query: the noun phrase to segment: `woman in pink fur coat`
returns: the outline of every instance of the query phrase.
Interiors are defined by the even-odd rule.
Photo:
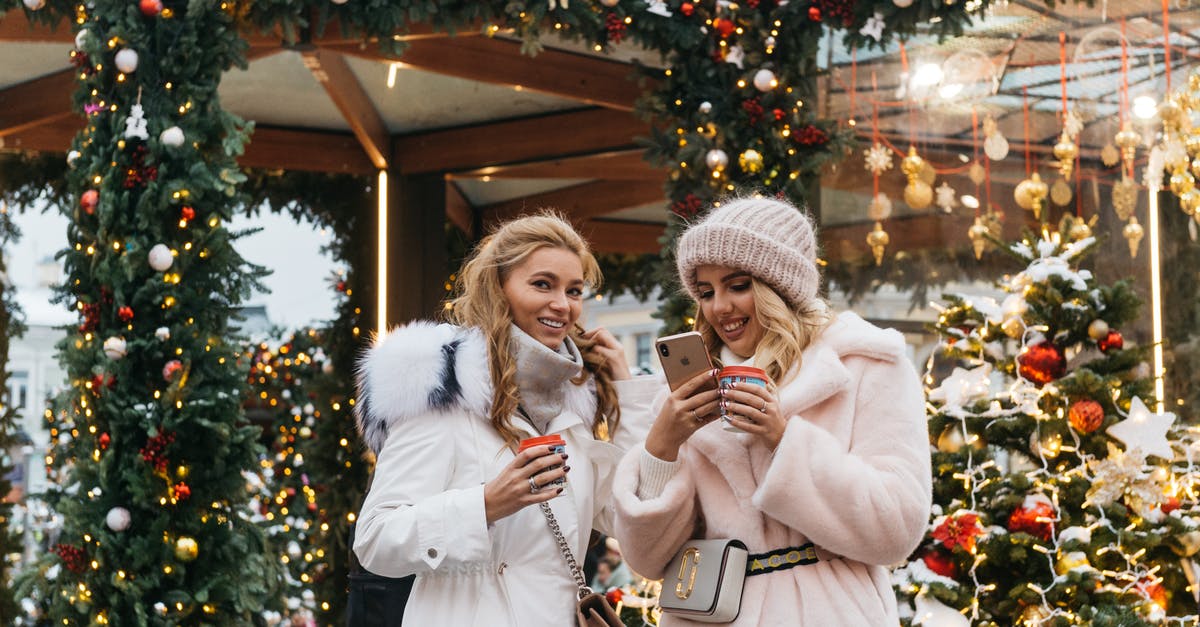
[[[766,387],[741,383],[728,390],[708,390],[714,372],[704,373],[656,402],[657,416],[643,448],[632,450],[623,460],[615,477],[616,535],[631,567],[645,577],[661,578],[670,559],[690,537],[737,538],[746,544],[751,555],[797,550],[816,558],[745,578],[740,613],[730,626],[869,627],[897,625],[898,615],[887,566],[905,559],[923,537],[931,504],[930,454],[921,387],[899,333],[873,326],[850,312],[834,316],[817,294],[816,238],[808,216],[789,204],[773,199],[740,199],[719,207],[683,234],[676,259],[682,283],[699,305],[695,326],[722,365],[751,365],[764,369],[774,383]],[[716,419],[722,406],[730,423],[746,433],[730,432]],[[677,616],[663,615],[662,626],[697,624]],[[674,586],[667,580],[662,593],[671,594]]]

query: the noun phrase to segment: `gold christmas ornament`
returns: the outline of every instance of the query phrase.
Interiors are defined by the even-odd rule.
[[[1171,97],[1165,98],[1158,108],[1158,112],[1164,128],[1168,133],[1179,130],[1181,126],[1184,115],[1184,111],[1175,97]]]
[[[1122,180],[1114,184],[1112,195],[1112,199],[1114,210],[1121,221],[1127,221],[1133,214],[1136,208],[1138,193],[1137,186],[1132,179],[1125,176]]]
[[[1064,179],[1070,179],[1073,170],[1075,159],[1078,154],[1078,148],[1064,130],[1061,136],[1058,143],[1054,146],[1053,151],[1054,155],[1059,161],[1059,169],[1060,173]]]
[[[906,155],[901,164],[901,169],[910,182],[920,175],[921,170],[925,165],[925,161],[917,153],[915,146],[910,146]]]
[[[753,149],[748,149],[742,152],[738,159],[739,166],[745,173],[754,174],[760,172],[763,168],[763,157],[759,152]]]
[[[188,536],[181,536],[175,543],[174,553],[176,558],[183,562],[192,562],[198,555],[198,543],[192,538]]]
[[[1122,125],[1122,130],[1115,135],[1114,140],[1116,144],[1121,150],[1122,160],[1124,161],[1126,168],[1130,167],[1135,159],[1137,147],[1141,144],[1142,138],[1138,132],[1134,130],[1131,122],[1127,121]]]
[[[1101,149],[1101,159],[1104,165],[1110,168],[1116,166],[1120,161],[1120,152],[1114,144],[1108,143]]]
[[[1023,627],[1040,627],[1045,620],[1049,618],[1049,613],[1039,605],[1032,605],[1027,607],[1022,611],[1021,618],[1023,622]]]
[[[881,222],[876,221],[873,230],[866,236],[866,242],[871,249],[877,266],[881,265],[886,248],[890,242],[890,238],[887,232],[883,230]]]
[[[1058,575],[1065,575],[1069,572],[1076,569],[1090,569],[1092,568],[1085,552],[1079,551],[1073,551],[1061,555],[1056,562],[1055,570]]]
[[[927,161],[923,161],[923,163],[918,176],[922,181],[931,186],[936,181],[937,173],[933,166]]]
[[[968,169],[968,178],[976,185],[980,185],[984,183],[986,179],[986,169],[977,160],[970,165]]]
[[[1187,215],[1194,216],[1200,211],[1200,190],[1193,188],[1181,194],[1179,198],[1181,210]]]
[[[1079,241],[1093,236],[1091,225],[1081,217],[1073,218],[1071,225],[1068,230],[1068,236],[1071,241]]]
[[[1109,332],[1110,328],[1107,322],[1102,319],[1096,319],[1089,324],[1087,331],[1089,337],[1094,340],[1100,340],[1106,338]]]
[[[1193,132],[1188,134],[1185,140],[1185,147],[1188,154],[1195,156],[1200,155],[1200,133]]]
[[[707,139],[713,139],[717,134],[717,126],[712,122],[707,122],[700,128],[699,133],[701,136]]]
[[[1050,432],[1042,433],[1039,438],[1036,431],[1031,435],[1030,442],[1030,449],[1035,456],[1040,456],[1047,459],[1054,459],[1060,454],[1063,442],[1062,435],[1056,432]]]
[[[983,253],[988,243],[989,228],[984,224],[982,218],[977,216],[973,224],[968,230],[968,236],[971,242],[974,253],[977,260],[981,259]]]
[[[1014,191],[1014,200],[1021,208],[1033,211],[1036,219],[1040,219],[1043,202],[1048,194],[1048,187],[1041,179],[1038,173],[1034,172],[1031,177],[1018,184]]]
[[[1171,191],[1178,196],[1180,196],[1195,189],[1195,180],[1191,173],[1184,170],[1180,170],[1175,172],[1170,176],[1169,185]]]
[[[1130,216],[1129,221],[1123,229],[1122,233],[1128,244],[1131,257],[1136,259],[1140,242],[1144,235],[1144,229],[1138,222],[1136,216]]]
[[[962,427],[957,424],[950,424],[945,427],[939,436],[937,442],[937,446],[939,451],[947,453],[958,453],[965,445],[965,440],[962,431]]]
[[[933,195],[932,187],[928,184],[921,180],[916,180],[909,183],[904,190],[904,198],[906,203],[913,209],[919,210],[926,208],[931,204]]]
[[[1013,339],[1019,339],[1023,336],[1025,328],[1021,316],[1012,316],[1005,319],[1001,325],[1002,331],[1009,337]]]
[[[1200,176],[1200,156],[1191,161],[1190,165],[1190,169],[1191,173],[1194,177]]]
[[[1073,197],[1073,191],[1070,185],[1062,178],[1058,178],[1050,188],[1050,198],[1053,203],[1060,206],[1065,206],[1070,203]]]

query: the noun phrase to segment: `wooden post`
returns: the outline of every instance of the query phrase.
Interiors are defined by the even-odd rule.
[[[442,174],[403,175],[394,172],[388,176],[388,250],[387,321],[390,326],[418,319],[430,319],[438,313],[445,293],[444,285],[448,278],[446,246],[445,182]]]

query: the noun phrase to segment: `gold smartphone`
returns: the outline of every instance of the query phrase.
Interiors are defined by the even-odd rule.
[[[657,339],[655,343],[657,352],[669,387],[673,391],[699,374],[713,369],[712,363],[701,336],[698,332],[692,331]],[[715,381],[711,387],[715,387]]]

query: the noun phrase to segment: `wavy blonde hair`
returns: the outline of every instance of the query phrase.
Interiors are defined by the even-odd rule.
[[[796,374],[802,362],[803,352],[819,334],[832,320],[831,308],[825,299],[815,298],[801,308],[792,309],[784,299],[767,284],[751,276],[752,295],[755,307],[755,316],[764,333],[755,350],[754,364],[764,370],[774,383],[781,385]],[[710,354],[719,362],[720,349],[723,345],[715,329],[705,318],[697,302],[693,328],[700,333]]]
[[[510,349],[513,319],[509,304],[503,292],[503,284],[514,268],[524,262],[534,252],[543,248],[560,248],[574,253],[580,259],[585,283],[592,288],[598,287],[602,279],[598,264],[585,241],[564,218],[551,211],[520,217],[501,224],[481,241],[458,275],[454,295],[443,315],[448,321],[461,326],[478,328],[487,340],[488,362],[493,388],[490,421],[510,446],[515,448],[521,436],[512,426],[512,416],[517,410],[520,401],[516,377],[516,362]],[[597,405],[592,431],[596,439],[605,439],[615,432],[621,416],[614,383],[602,355],[592,349],[596,341],[583,338],[583,328],[576,324],[569,334],[583,357],[584,372],[571,382],[576,385],[584,385],[589,375],[594,379],[597,392]]]

